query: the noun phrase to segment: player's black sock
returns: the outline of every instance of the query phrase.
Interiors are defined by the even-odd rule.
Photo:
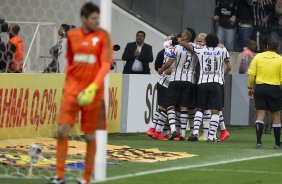
[[[220,129],[221,131],[226,130],[226,126],[225,126],[223,113],[221,110],[219,113],[220,119],[219,123]]]
[[[164,137],[165,136],[169,135],[170,127],[168,123],[166,122],[164,125],[163,132]]]
[[[209,130],[210,123],[211,117],[211,110],[205,110],[203,114],[203,136],[204,134],[205,138],[208,138]]]
[[[158,108],[154,114],[153,119],[153,120],[150,126],[150,128],[152,128],[156,129],[156,127],[157,125],[160,112],[160,111]]]
[[[213,114],[211,117],[209,132],[209,137],[207,137],[211,140],[214,140],[215,139],[217,135],[217,131],[219,123],[219,115],[217,114]]]
[[[167,120],[167,115],[166,111],[161,111],[159,114],[158,122],[156,127],[156,131],[159,132],[161,132],[163,129],[163,127],[165,123]]]
[[[167,113],[169,124],[171,129],[171,133],[176,131],[176,120],[175,109],[174,107],[170,107],[167,109]]]
[[[175,110],[175,116],[176,114],[175,118],[176,116],[175,120],[176,124],[176,128],[177,132],[180,132],[181,124],[180,120],[181,112],[176,109]]]
[[[200,135],[199,134],[199,129],[201,124],[203,120],[203,113],[199,111],[197,111],[195,115],[194,122],[194,134]]]
[[[188,120],[188,111],[181,111],[180,119],[181,127],[181,137],[185,137],[184,138],[186,137],[186,132]]]
[[[264,126],[264,122],[259,120],[257,120],[256,123],[256,130],[257,140],[257,144],[262,144],[262,140],[261,140],[263,132]]]
[[[281,129],[281,123],[277,124],[273,124],[272,126],[274,131],[275,143],[278,147],[279,146],[281,145],[280,141]]]
[[[194,130],[194,123],[195,111],[194,110],[190,110],[189,112],[188,110],[188,121],[190,129],[190,134],[193,134]]]

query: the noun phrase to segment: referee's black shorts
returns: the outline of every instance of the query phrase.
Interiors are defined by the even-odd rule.
[[[157,84],[157,99],[158,105],[163,107],[167,107],[167,88],[158,83]]]
[[[271,112],[276,112],[281,110],[282,104],[282,95],[280,87],[276,85],[261,84],[257,84],[255,87],[254,93],[255,105],[256,110],[267,110]]]
[[[221,84],[212,82],[213,83],[207,83],[199,84],[197,87],[197,107],[203,109],[209,109],[222,110],[223,104],[223,92],[222,90],[223,88]]]
[[[176,106],[178,105],[182,107],[186,107],[188,108],[193,105],[191,99],[192,94],[190,94],[194,92],[193,86],[194,88],[194,84],[190,82],[186,81],[171,81],[169,84],[168,90],[167,93],[167,106]]]

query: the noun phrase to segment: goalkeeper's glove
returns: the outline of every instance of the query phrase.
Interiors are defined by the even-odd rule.
[[[81,92],[79,94],[77,97],[77,101],[79,105],[80,106],[86,106],[90,105],[93,100],[94,100],[98,86],[96,84],[92,83],[89,86]]]

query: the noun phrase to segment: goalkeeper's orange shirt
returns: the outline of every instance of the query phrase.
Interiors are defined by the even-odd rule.
[[[66,73],[66,79],[64,87],[64,94],[68,95],[72,95],[76,96],[91,83],[94,82],[99,88],[100,93],[103,93],[104,79],[109,71],[113,60],[113,55],[112,44],[111,39],[109,33],[104,30],[100,28],[94,31],[86,33],[82,28],[78,28],[73,30],[68,33],[67,42],[67,52],[66,57],[68,61]]]

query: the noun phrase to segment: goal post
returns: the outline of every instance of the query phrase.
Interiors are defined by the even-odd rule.
[[[97,150],[96,155],[94,169],[94,179],[97,181],[102,181],[106,179],[106,175],[107,157],[107,144],[108,134],[107,130],[97,130],[96,133]],[[101,27],[108,31],[109,32],[111,32],[111,26],[112,6],[112,0],[100,0],[100,10],[101,8],[100,21]],[[105,97],[106,117],[108,117],[109,99],[109,75],[107,75],[104,82],[106,84],[104,85]]]

